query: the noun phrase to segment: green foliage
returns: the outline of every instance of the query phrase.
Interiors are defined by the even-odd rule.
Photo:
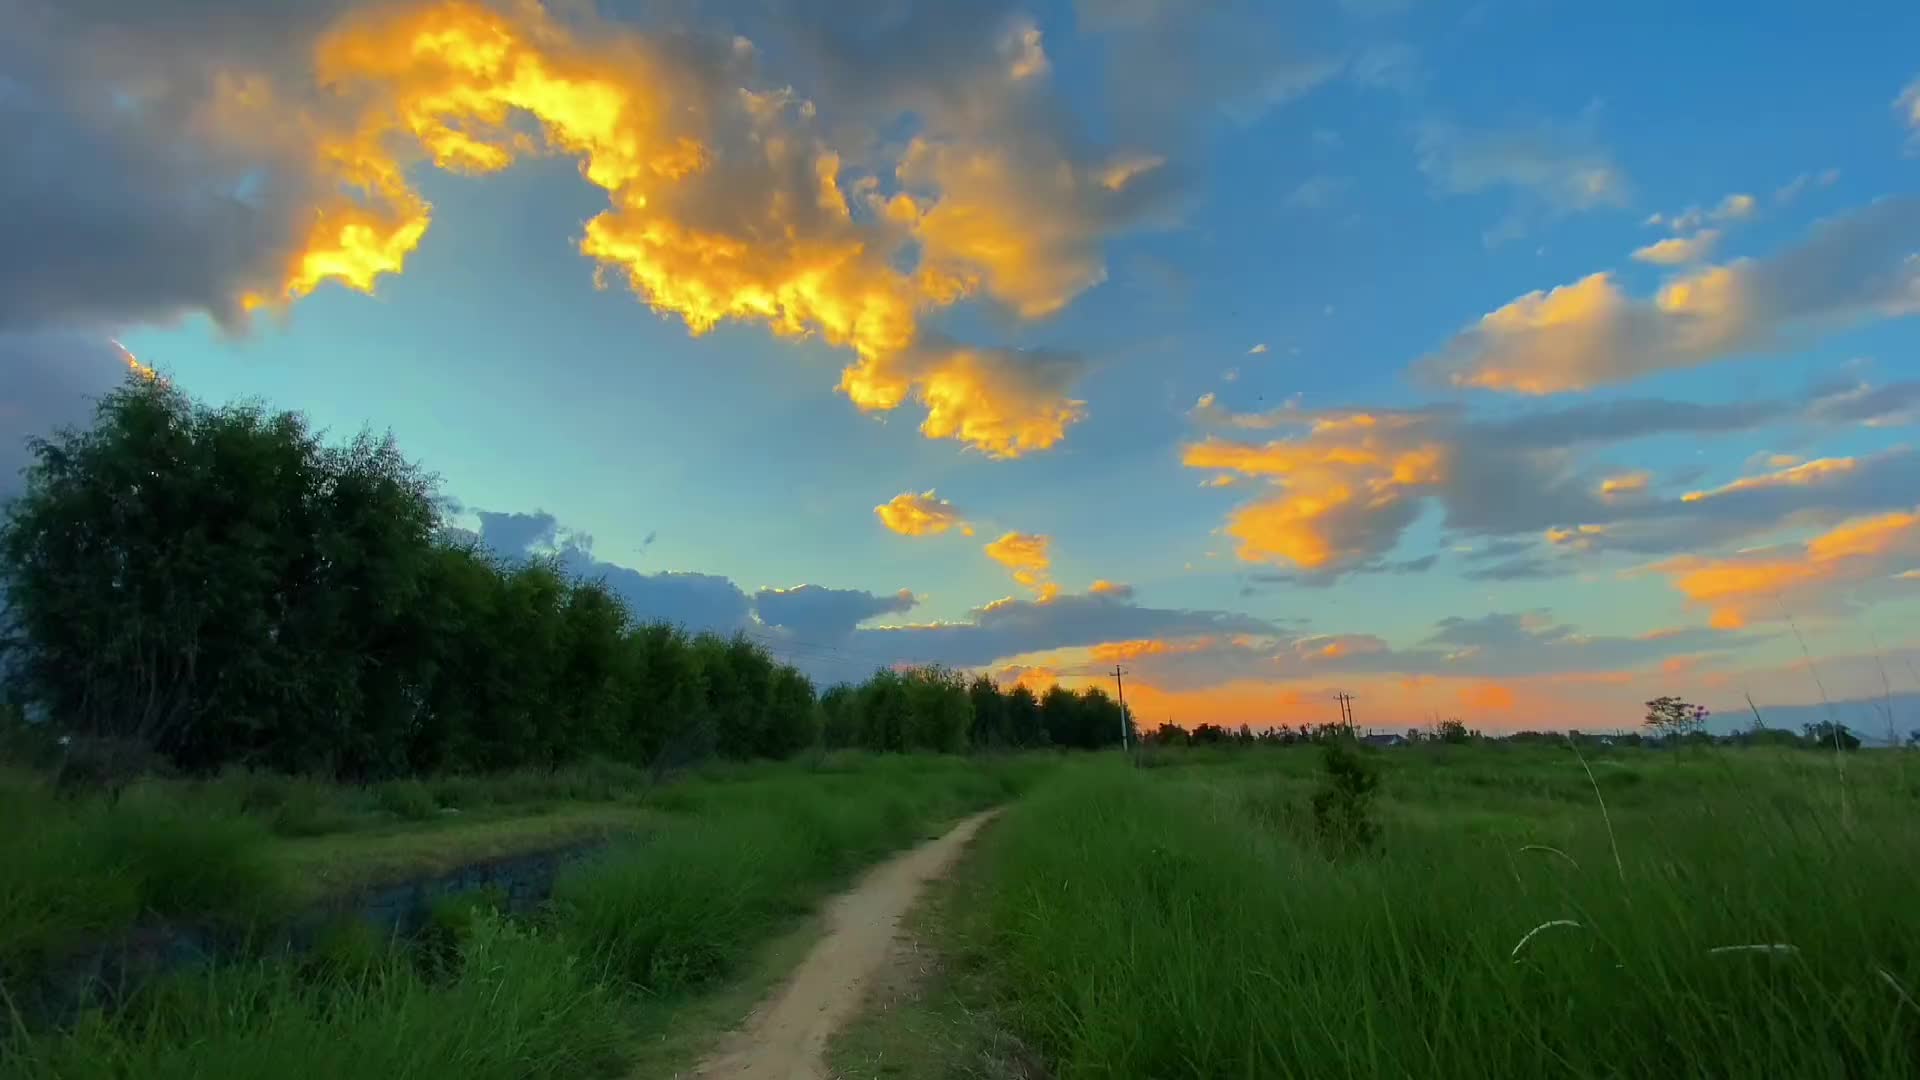
[[[634,625],[621,600],[599,581],[572,581],[550,560],[507,562],[441,537],[431,479],[403,458],[390,440],[364,435],[330,447],[297,414],[197,404],[162,380],[132,379],[100,402],[92,426],[35,442],[25,491],[0,523],[0,583],[9,615],[5,742],[59,767],[68,787],[114,792],[162,762],[199,775],[238,765],[368,780],[441,772],[555,768],[593,755],[654,766],[657,773],[718,753],[735,758],[787,756],[816,742],[819,724],[811,683],[745,637],[689,639],[675,627]],[[416,789],[379,789],[385,807],[410,818],[432,812]],[[294,798],[281,808],[288,834],[326,831]],[[27,727],[21,705],[34,704],[51,722]],[[958,747],[946,737],[907,744]],[[62,753],[52,735],[73,737]]]
[[[975,748],[1002,748],[1016,745],[1009,723],[1010,719],[1006,696],[989,676],[983,674],[975,677],[968,685],[968,695],[971,706],[971,724],[968,741]]]
[[[1379,784],[1378,770],[1351,739],[1329,739],[1322,746],[1323,783],[1311,802],[1316,835],[1332,854],[1349,854],[1372,847],[1378,839],[1379,828],[1372,815],[1371,806],[1374,793]]]
[[[1122,711],[1115,700],[1098,687],[1089,686],[1076,693],[1056,683],[1039,701],[1039,714],[1048,740],[1052,745],[1081,749],[1095,749],[1119,745],[1122,737]],[[1137,742],[1137,732],[1131,738]]]
[[[1017,685],[1006,694],[1007,726],[1013,745],[1021,747],[1040,747],[1048,745],[1049,741],[1038,699],[1030,689],[1023,685]]]
[[[325,759],[348,773],[390,768],[398,743],[381,730],[405,719],[372,706],[405,697],[391,685],[408,681],[415,669],[399,640],[435,524],[427,480],[387,442],[364,435],[341,447],[324,447],[296,414],[269,414],[256,406],[200,407],[163,381],[134,379],[100,401],[94,427],[36,442],[26,490],[10,507],[0,546],[8,608],[28,646],[15,652],[12,675],[24,698],[43,704],[64,730],[80,736],[133,740],[154,747],[186,768],[207,768],[242,757],[289,767]]]
[[[152,784],[133,785],[117,801],[100,796],[56,799],[40,779],[0,773],[0,867],[0,983],[34,970],[47,950],[72,943],[85,934],[117,931],[146,917],[170,917],[239,924],[280,908],[284,891],[267,856],[268,831],[262,823],[224,807],[182,799],[175,790]]]
[[[1451,745],[1466,745],[1470,740],[1470,734],[1465,724],[1456,718],[1449,718],[1439,723],[1435,735],[1437,741]]]
[[[1804,725],[1804,742],[1807,748],[1816,749],[1851,751],[1858,749],[1862,741],[1843,725],[1833,721],[1821,721]]]

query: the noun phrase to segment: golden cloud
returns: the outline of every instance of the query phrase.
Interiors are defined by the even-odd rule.
[[[1720,235],[1717,230],[1706,229],[1687,237],[1670,237],[1642,247],[1632,253],[1633,259],[1658,265],[1678,265],[1699,262],[1708,256],[1718,241]]]
[[[1655,565],[1690,602],[1710,608],[1710,624],[1721,629],[1738,629],[1757,618],[1828,609],[1843,601],[1847,588],[1894,575],[1920,553],[1920,509],[1851,519],[1801,545],[1789,545],[1720,558],[1686,556]]]
[[[1741,478],[1716,488],[1685,493],[1681,498],[1686,502],[1694,502],[1736,492],[1790,486],[1810,486],[1853,472],[1860,463],[1854,457],[1825,458],[1796,463],[1794,459],[1786,458],[1788,464],[1762,475]]]
[[[940,534],[957,527],[964,536],[973,536],[973,528],[965,521],[952,503],[938,497],[932,488],[925,492],[917,494],[905,492],[874,508],[875,513],[887,528],[902,535],[914,537]]]
[[[1171,656],[1205,651],[1214,647],[1216,639],[1209,637],[1182,640],[1142,639],[1094,644],[1088,651],[1092,659],[1102,662],[1127,662],[1146,656]]]
[[[1184,447],[1182,461],[1189,468],[1226,472],[1269,481],[1278,493],[1241,506],[1230,515],[1225,531],[1238,541],[1237,555],[1247,562],[1283,562],[1311,572],[1342,569],[1378,552],[1416,510],[1414,499],[1444,481],[1451,464],[1451,450],[1410,417],[1355,412],[1318,417],[1303,437],[1252,444],[1214,437]]]
[[[1705,266],[1668,281],[1651,297],[1628,297],[1605,271],[1548,291],[1528,293],[1485,315],[1422,365],[1457,385],[1533,395],[1583,390],[1666,370],[1697,366],[1743,352],[1757,352],[1786,335],[1920,312],[1920,263],[1910,256],[1920,244],[1920,198],[1887,198],[1816,225],[1798,244],[1767,257]],[[1732,198],[1714,213],[1739,217],[1747,203]]]
[[[1599,486],[1600,494],[1604,497],[1642,493],[1648,489],[1651,479],[1651,474],[1645,471],[1634,471],[1603,478]]]
[[[1016,583],[1035,590],[1043,602],[1058,594],[1058,587],[1049,580],[1051,564],[1050,553],[1051,538],[1045,535],[1008,532],[983,547],[988,556],[1008,569]]]
[[[1104,276],[1097,241],[1113,219],[1105,207],[1159,161],[1140,157],[1102,166],[1081,165],[1044,140],[1022,138],[1018,152],[984,137],[961,140],[915,137],[892,172],[901,190],[883,195],[878,174],[859,175],[814,131],[814,106],[786,91],[748,87],[754,49],[742,38],[720,57],[601,23],[582,33],[531,0],[498,7],[462,0],[439,0],[349,14],[320,39],[312,58],[323,104],[279,122],[301,128],[325,195],[305,210],[304,241],[273,281],[240,298],[247,309],[284,305],[330,280],[369,293],[382,275],[399,273],[427,231],[431,209],[407,180],[408,165],[418,159],[457,173],[492,173],[534,154],[571,157],[611,204],[585,224],[579,250],[658,312],[679,318],[696,337],[729,320],[759,323],[781,338],[814,336],[855,353],[840,388],[862,410],[892,410],[911,398],[927,407],[926,436],[955,439],[999,458],[1052,447],[1084,410],[1066,391],[1079,366],[1071,358],[962,347],[928,340],[919,328],[924,314],[984,291],[1027,318],[1055,312]],[[1015,27],[1004,45],[1011,78],[1037,81],[1047,72],[1038,30]],[[222,116],[275,112],[273,90],[256,77],[232,75]]]

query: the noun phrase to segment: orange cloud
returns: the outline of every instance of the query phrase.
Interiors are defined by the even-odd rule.
[[[1044,138],[1003,146],[986,137],[962,141],[916,137],[892,173],[901,190],[885,196],[874,174],[856,176],[815,130],[815,108],[789,91],[748,89],[754,50],[743,38],[717,59],[601,23],[585,34],[551,16],[534,0],[498,7],[467,0],[434,0],[356,12],[337,23],[315,48],[314,73],[328,100],[296,117],[274,108],[273,88],[258,76],[227,75],[218,117],[268,118],[300,130],[325,194],[305,210],[304,241],[275,282],[263,283],[241,299],[247,309],[284,305],[329,280],[369,293],[383,274],[399,273],[429,227],[430,208],[406,179],[413,158],[462,173],[495,173],[530,155],[576,158],[583,179],[606,192],[610,207],[585,223],[579,249],[658,312],[677,317],[697,336],[728,320],[760,323],[781,338],[814,336],[855,353],[840,388],[862,410],[892,410],[910,398],[927,407],[926,436],[955,439],[1000,458],[1054,446],[1084,410],[1066,391],[1078,361],[947,345],[920,334],[921,314],[983,291],[1027,317],[1051,313],[1104,276],[1097,241],[1113,219],[1108,204],[1155,164],[1140,158],[1124,169],[1082,167]],[[1007,38],[1008,77],[1031,81],[1047,73],[1037,29]]]
[[[1847,588],[1892,575],[1920,552],[1920,511],[1891,513],[1852,519],[1800,545],[1790,545],[1723,558],[1683,557],[1655,565],[1690,602],[1709,608],[1711,626],[1733,630],[1765,615],[1826,609],[1842,601]]]
[[[932,488],[925,492],[917,494],[905,492],[874,508],[874,512],[888,529],[905,536],[915,537],[940,534],[957,527],[964,536],[973,536],[973,528],[965,521],[952,503],[938,497]]]
[[[1683,501],[1692,502],[1740,491],[1789,486],[1809,486],[1852,472],[1858,465],[1857,458],[1825,458],[1796,463],[1793,458],[1785,458],[1787,464],[1773,472],[1757,476],[1745,477],[1713,489],[1689,492],[1683,495]]]
[[[1341,569],[1378,552],[1415,512],[1413,497],[1443,482],[1451,465],[1450,447],[1429,437],[1411,417],[1351,412],[1314,419],[1305,437],[1255,444],[1212,438],[1184,447],[1182,462],[1189,468],[1227,472],[1268,480],[1279,493],[1239,507],[1230,517],[1225,531],[1238,541],[1237,555],[1248,562],[1285,562],[1308,571]]]
[[[996,669],[993,674],[994,681],[1005,687],[1024,686],[1037,693],[1043,691],[1059,682],[1059,672],[1051,667],[1010,664]]]
[[[1606,533],[1607,526],[1595,524],[1583,524],[1572,528],[1549,528],[1545,533],[1545,538],[1550,544],[1567,546],[1577,550],[1589,550],[1594,539]]]
[[[1130,594],[1132,590],[1129,585],[1115,583],[1105,579],[1097,579],[1089,587],[1089,593],[1096,595],[1103,595],[1108,594],[1123,595]]]
[[[1050,551],[1051,537],[1044,535],[1009,532],[983,547],[988,556],[1008,569],[1017,583],[1035,590],[1043,601],[1058,593],[1058,587],[1048,580],[1051,566]]]
[[[1171,641],[1156,639],[1143,639],[1095,644],[1088,651],[1092,659],[1103,662],[1126,662],[1145,656],[1157,656],[1178,655],[1205,651],[1214,647],[1217,642],[1212,636],[1192,639]]]
[[[1599,487],[1600,494],[1605,497],[1620,495],[1642,493],[1648,489],[1651,479],[1651,474],[1645,471],[1636,471],[1603,478]]]

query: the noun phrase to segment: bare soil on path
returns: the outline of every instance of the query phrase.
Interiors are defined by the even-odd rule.
[[[965,819],[942,836],[894,858],[868,872],[852,890],[832,900],[825,910],[826,932],[777,992],[759,1007],[692,1075],[701,1078],[747,1078],[751,1080],[828,1080],[824,1054],[829,1037],[856,1013],[870,983],[886,964],[895,945],[897,926],[928,882],[946,873],[978,829],[998,811],[990,810]]]

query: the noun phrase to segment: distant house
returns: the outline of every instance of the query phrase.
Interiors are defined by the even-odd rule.
[[[1402,734],[1378,734],[1370,733],[1362,737],[1362,742],[1368,746],[1385,748],[1402,746],[1407,744],[1408,740]]]

